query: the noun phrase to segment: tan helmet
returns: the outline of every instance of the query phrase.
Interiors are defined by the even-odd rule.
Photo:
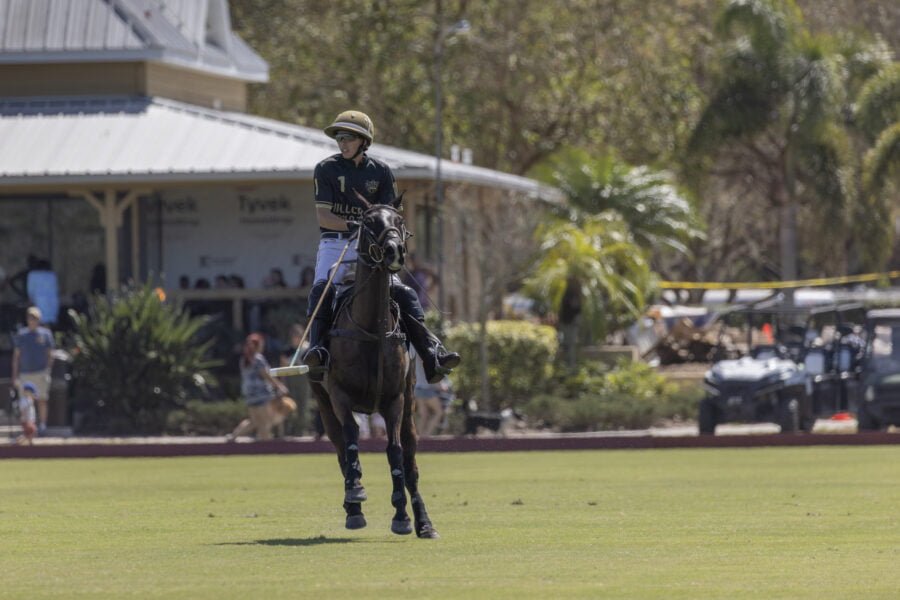
[[[359,111],[349,110],[340,113],[335,119],[333,123],[325,128],[324,131],[329,137],[334,138],[339,131],[346,131],[357,134],[364,138],[369,144],[373,143],[375,131],[373,122],[366,114]]]

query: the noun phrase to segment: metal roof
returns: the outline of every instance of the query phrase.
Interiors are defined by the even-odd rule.
[[[162,98],[130,97],[35,98],[0,99],[0,190],[4,185],[147,184],[166,182],[284,179],[311,179],[315,165],[323,158],[336,152],[334,141],[318,130],[236,112],[210,109]],[[441,175],[447,182],[464,182],[513,191],[549,201],[561,201],[560,191],[524,177],[442,160]],[[433,179],[437,163],[433,156],[378,144],[370,152],[390,165],[399,179]]]
[[[0,63],[23,64],[66,62],[156,61],[253,82],[268,81],[268,64],[232,31],[227,0],[0,0]]]

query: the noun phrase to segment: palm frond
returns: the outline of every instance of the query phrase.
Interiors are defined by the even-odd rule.
[[[900,63],[895,63],[890,67],[883,70],[868,80],[861,90],[857,99],[855,115],[860,127],[873,142],[885,129],[894,123],[900,121]]]
[[[900,119],[897,122],[886,128],[878,138],[875,146],[866,153],[863,165],[863,186],[865,191],[870,194],[877,194],[891,182],[900,186]]]

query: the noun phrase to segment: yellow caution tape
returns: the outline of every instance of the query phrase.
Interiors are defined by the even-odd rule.
[[[661,281],[658,286],[663,289],[674,289],[683,290],[700,289],[705,290],[728,289],[786,289],[804,287],[813,287],[850,284],[900,278],[900,271],[888,271],[890,272],[863,274],[859,275],[787,281],[757,282],[697,282],[675,281]]]

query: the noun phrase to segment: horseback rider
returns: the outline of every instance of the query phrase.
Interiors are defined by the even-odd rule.
[[[323,131],[337,142],[340,152],[323,160],[315,166],[314,177],[316,211],[320,232],[314,279],[308,301],[307,317],[311,316],[323,293],[328,293],[310,326],[310,347],[304,356],[304,363],[310,367],[310,378],[319,382],[330,361],[324,339],[331,325],[334,288],[344,277],[347,271],[345,264],[337,265],[333,285],[325,290],[329,272],[353,234],[365,210],[365,204],[358,195],[370,204],[390,204],[397,196],[396,181],[390,168],[384,163],[369,156],[366,151],[374,140],[374,126],[370,118],[362,112],[350,110],[341,113]],[[439,381],[460,363],[460,355],[446,350],[441,342],[424,324],[424,311],[415,292],[393,275],[390,295],[400,308],[402,323],[410,341],[423,361],[426,377],[431,384]],[[354,241],[342,262],[355,262],[357,255]]]

